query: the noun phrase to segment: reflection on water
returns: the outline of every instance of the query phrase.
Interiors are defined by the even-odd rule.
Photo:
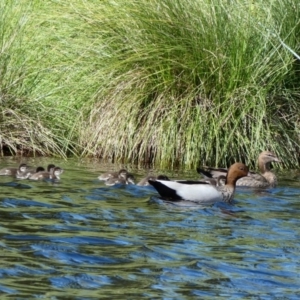
[[[280,185],[274,189],[256,191],[249,189],[237,189],[234,205],[220,203],[211,207],[187,209],[161,203],[153,187],[123,186],[107,187],[96,179],[98,175],[108,169],[120,169],[118,165],[104,165],[98,162],[58,161],[53,162],[65,169],[60,183],[16,180],[10,177],[0,177],[1,212],[0,243],[2,258],[0,264],[0,294],[16,299],[183,299],[300,299],[300,245],[300,174],[281,174],[279,180]],[[162,171],[172,178],[197,178],[196,172],[177,173]],[[143,177],[148,170],[130,168],[137,178]],[[31,159],[28,163],[46,165],[52,161],[45,159]],[[2,158],[0,167],[8,165],[15,166],[18,162]]]

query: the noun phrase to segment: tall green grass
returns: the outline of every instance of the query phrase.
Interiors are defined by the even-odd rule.
[[[3,138],[13,148],[20,144],[44,154],[54,153],[65,156],[71,153],[84,156],[90,155],[129,162],[150,163],[160,166],[193,168],[198,164],[227,165],[240,159],[253,166],[260,151],[269,149],[275,151],[287,167],[297,166],[299,160],[300,128],[300,101],[299,72],[300,4],[290,0],[256,1],[189,0],[91,1],[78,0],[41,2],[36,0],[29,7],[26,1],[13,2],[12,6],[19,7],[20,13],[4,21],[4,28],[14,28],[8,36],[15,39],[7,52],[16,56],[12,69],[21,68],[23,77],[10,73],[9,68],[1,70],[10,78],[4,87],[16,81],[11,93],[0,90],[3,95],[11,95],[12,104],[22,98],[20,112],[32,121],[37,120],[41,126],[40,135],[27,133],[31,142],[21,141],[19,132],[13,132],[11,140],[7,135]],[[27,19],[26,25],[16,26],[25,15]],[[33,128],[29,121],[23,128]],[[2,35],[0,40],[8,40]]]
[[[126,4],[116,1],[105,1],[102,8],[87,16],[94,33],[99,31],[98,39],[102,41],[99,52],[106,65],[102,70],[105,74],[102,84],[95,96],[95,105],[91,112],[90,125],[82,136],[84,141],[92,137],[86,147],[86,154],[90,151],[99,153],[105,157],[109,156],[139,161],[153,160],[160,165],[184,165],[190,167],[198,163],[227,164],[236,160],[255,161],[259,152],[265,149],[272,149],[285,159],[285,164],[290,166],[296,163],[299,156],[299,84],[298,61],[288,47],[299,53],[299,5],[291,1],[280,0],[269,3],[262,1],[195,1],[166,0],[162,1],[130,1]]]
[[[62,157],[66,157],[66,153],[71,151],[70,147],[71,143],[67,143],[61,133],[67,128],[56,132],[51,116],[55,111],[54,103],[45,106],[42,102],[40,98],[34,95],[34,90],[41,82],[39,60],[40,53],[37,53],[33,44],[29,48],[30,41],[38,28],[32,25],[32,21],[35,16],[35,11],[37,8],[35,1],[16,0],[10,1],[3,0],[0,4],[0,118],[0,148],[2,156],[6,150],[15,155],[57,155]]]

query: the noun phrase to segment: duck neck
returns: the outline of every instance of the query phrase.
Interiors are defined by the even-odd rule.
[[[259,169],[262,174],[271,170],[271,163],[269,162],[264,163],[263,161],[259,161]]]
[[[227,174],[225,184],[226,186],[230,186],[234,188],[235,188],[237,180],[238,180],[238,178],[228,175],[228,172]]]

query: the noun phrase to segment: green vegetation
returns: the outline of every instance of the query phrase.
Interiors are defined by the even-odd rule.
[[[70,155],[95,156],[133,162],[152,162],[160,166],[194,167],[199,164],[227,165],[234,161],[241,160],[255,167],[258,154],[264,150],[272,150],[282,158],[286,167],[293,167],[299,163],[300,143],[300,43],[300,3],[290,0],[255,1],[191,0],[166,0],[140,1],[103,0],[45,1],[3,0],[0,5],[0,103],[0,143],[14,154],[19,148],[36,154],[66,156]]]

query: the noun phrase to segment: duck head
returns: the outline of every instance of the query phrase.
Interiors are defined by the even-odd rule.
[[[59,167],[54,167],[52,170],[52,179],[56,179],[54,178],[60,179],[60,175],[62,174],[64,170]]]
[[[23,163],[19,165],[18,171],[22,173],[26,172],[27,168],[28,168],[27,164]]]
[[[125,179],[125,181],[128,176],[128,171],[124,169],[121,169],[118,173],[118,177],[121,179]]]
[[[47,167],[47,171],[50,172],[55,168],[55,165],[53,164],[49,164]]]
[[[266,171],[269,171],[271,168],[271,163],[274,162],[278,162],[280,163],[281,161],[273,152],[269,151],[264,151],[259,155],[258,159],[258,163],[260,171],[263,173]]]
[[[45,171],[44,167],[40,166],[39,165],[36,169],[36,173]]]
[[[135,184],[135,181],[133,180],[135,180],[133,175],[131,174],[127,174],[126,180],[126,184]]]
[[[225,185],[231,185],[235,186],[237,180],[243,177],[248,176],[249,172],[249,169],[245,164],[237,162],[230,166],[230,167],[227,174],[225,183],[227,184]]]

